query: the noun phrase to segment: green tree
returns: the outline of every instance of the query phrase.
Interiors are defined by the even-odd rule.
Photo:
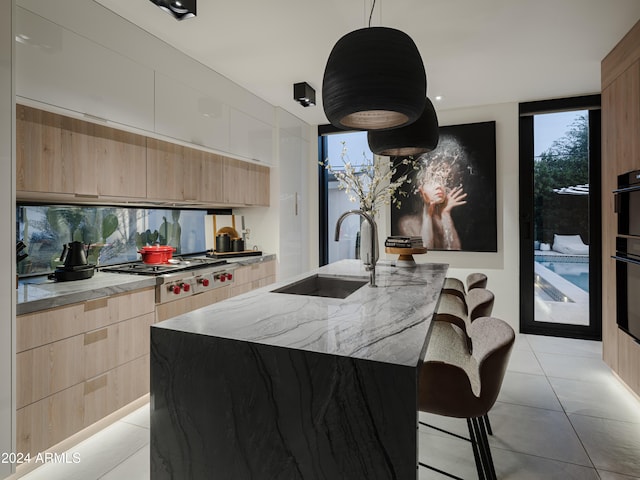
[[[586,114],[578,117],[570,126],[568,131],[551,145],[551,147],[534,160],[534,217],[535,239],[549,243],[553,241],[553,234],[581,234],[583,241],[588,242],[588,196],[560,195],[552,191],[557,188],[589,183],[589,177],[588,172],[589,168],[588,151],[589,140],[588,129],[588,118]]]

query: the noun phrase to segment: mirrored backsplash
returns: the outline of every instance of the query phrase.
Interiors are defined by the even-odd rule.
[[[152,209],[97,206],[47,205],[18,205],[16,215],[16,241],[22,240],[27,246],[24,250],[29,256],[17,263],[17,274],[23,275],[46,274],[56,269],[64,244],[74,241],[82,241],[87,247],[88,262],[100,265],[113,264],[139,260],[138,250],[145,245],[161,244],[176,247],[175,255],[205,252],[205,222],[206,210]]]

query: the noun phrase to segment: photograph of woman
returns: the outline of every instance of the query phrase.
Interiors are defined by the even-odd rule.
[[[497,251],[495,176],[495,122],[483,123],[440,128],[440,139],[436,150],[419,156],[416,168],[410,171],[399,171],[398,174],[407,173],[413,177],[411,183],[404,187],[402,195],[408,197],[402,201],[399,209],[392,208],[392,235],[421,236],[425,247],[433,250]]]

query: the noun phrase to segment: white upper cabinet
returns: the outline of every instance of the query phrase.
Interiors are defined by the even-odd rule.
[[[229,106],[212,95],[201,92],[180,81],[156,71],[155,80],[155,131],[160,134],[198,145],[205,146],[225,152],[229,152]]]
[[[153,70],[136,63],[128,58],[74,33],[50,21],[21,8],[16,8],[16,94],[21,97],[83,114],[146,130],[153,131],[154,96],[153,91],[154,79]]]
[[[269,165],[273,163],[274,128],[270,125],[231,107],[230,112],[230,125],[229,152],[251,160],[256,160]]]

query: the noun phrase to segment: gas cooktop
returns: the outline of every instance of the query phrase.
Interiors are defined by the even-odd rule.
[[[134,274],[154,276],[204,268],[208,267],[212,267],[229,264],[226,260],[206,258],[199,257],[195,258],[184,257],[172,258],[170,263],[156,264],[146,264],[141,261],[101,267],[98,269],[105,272]]]

